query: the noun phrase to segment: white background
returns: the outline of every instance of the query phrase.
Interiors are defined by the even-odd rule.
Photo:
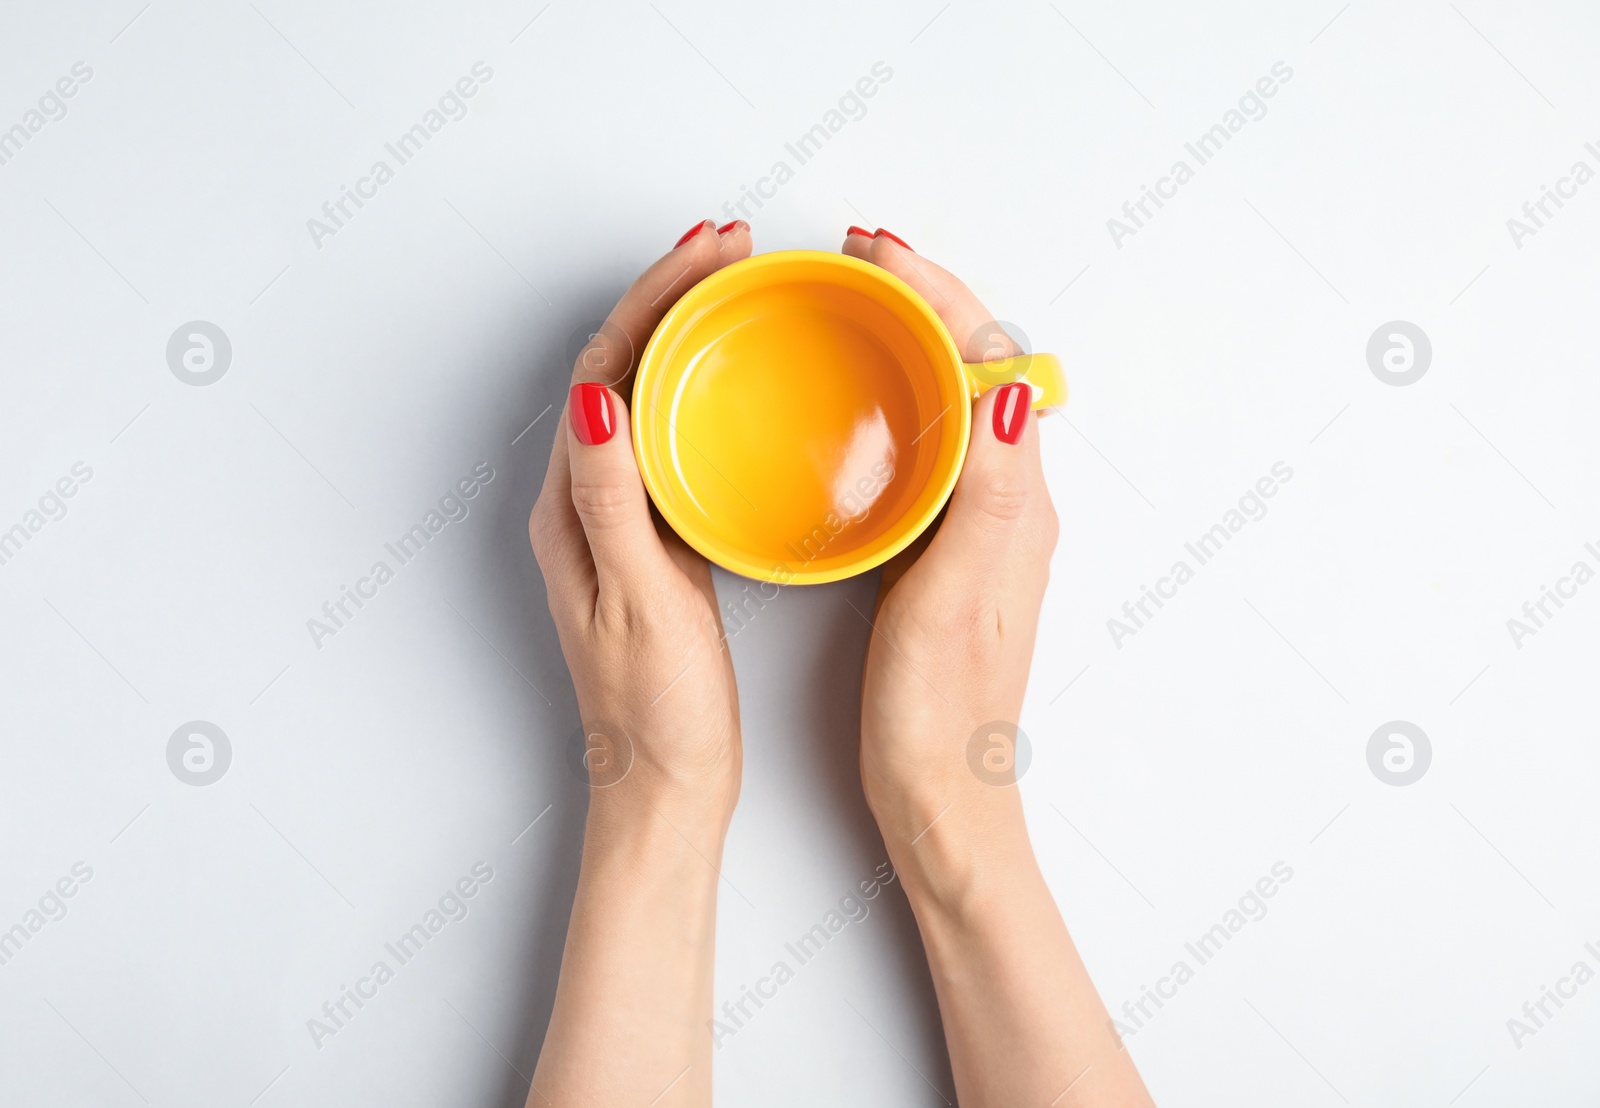
[[[894,73],[850,124],[751,216],[758,249],[837,247],[847,224],[883,225],[967,279],[994,310],[1067,362],[1073,398],[1045,427],[1045,456],[1064,525],[1023,721],[1034,750],[1022,787],[1041,864],[1110,1008],[1138,999],[1278,861],[1294,875],[1243,930],[1127,1040],[1158,1101],[1172,1105],[1581,1105],[1600,1095],[1600,983],[1590,983],[1519,1047],[1506,1025],[1599,941],[1594,673],[1600,585],[1588,585],[1519,649],[1505,623],[1598,541],[1594,303],[1600,184],[1588,184],[1519,248],[1506,224],[1600,139],[1600,15],[1581,3],[1013,4],[590,4],[45,3],[0,10],[0,129],[15,123],[80,60],[94,76],[0,172],[0,529],[16,524],[80,460],[94,475],[0,572],[0,929],[16,923],[79,861],[94,875],[0,971],[0,1102],[9,1105],[520,1105],[549,1010],[580,844],[584,789],[566,767],[577,714],[524,531],[565,387],[572,338],[685,229],[752,186],[879,61]],[[733,640],[745,718],[746,778],[723,869],[717,995],[733,999],[884,859],[855,775],[855,728],[872,578],[781,594]],[[929,983],[905,900],[891,887],[716,1053],[721,1103],[936,1105],[955,1099]],[[318,649],[305,623],[481,461],[496,477],[428,549]],[[479,861],[495,876],[411,964],[319,1048],[307,1022]],[[448,127],[319,249],[306,225],[480,59],[494,75]],[[1119,647],[1105,625],[1280,460],[1294,475],[1212,563]],[[1115,245],[1106,225],[1281,60],[1293,79],[1135,235]],[[1389,720],[1412,721],[1431,739],[1432,763],[1415,785],[1388,785],[1367,765],[1368,736]],[[1434,359],[1418,383],[1394,388],[1367,366],[1368,336],[1392,319],[1425,329]],[[234,347],[222,380],[193,388],[167,367],[168,336],[192,319],[216,323]],[[191,786],[167,767],[168,736],[192,719],[225,731],[233,762],[215,785]]]

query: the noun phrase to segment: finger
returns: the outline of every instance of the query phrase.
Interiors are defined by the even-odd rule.
[[[639,356],[664,314],[684,292],[714,271],[750,253],[748,231],[733,241],[745,245],[742,254],[732,249],[724,253],[724,236],[717,234],[711,221],[705,220],[691,228],[666,255],[649,267],[629,288],[576,360],[572,383],[598,382],[626,394],[630,376]]]
[[[852,224],[847,230],[845,240],[841,250],[845,254],[863,261],[871,262],[871,245],[873,241],[873,232]]]
[[[551,488],[547,471],[546,486],[530,513],[528,524],[530,543],[544,581],[547,600],[551,609],[557,616],[558,625],[584,611],[592,612],[597,589],[595,569],[567,487]],[[565,438],[558,430],[557,439]]]
[[[670,568],[670,562],[651,517],[649,502],[633,454],[626,406],[618,394],[600,384],[587,382],[574,385],[570,392],[566,425],[571,471],[570,501],[583,530],[593,560],[599,597],[604,598],[609,591],[628,592]]]
[[[1043,481],[1036,437],[1030,427],[1037,420],[1029,418],[1016,445],[998,439],[992,429],[997,389],[976,402],[972,441],[957,490],[944,512],[912,544],[883,567],[878,601],[903,577],[946,529],[945,519],[954,511],[961,518],[942,547],[951,552],[937,561],[961,572],[982,572],[981,559],[995,556],[1012,535],[1008,517],[1019,514],[1016,499],[1020,489],[1024,499],[1036,488],[1054,528],[1054,516]],[[965,284],[941,267],[919,255],[899,237],[881,228],[876,233],[851,225],[842,249],[845,254],[876,264],[901,278],[932,306],[955,338],[963,358],[975,362],[1024,353]],[[1021,446],[1023,451],[996,452],[995,446]]]
[[[750,255],[753,247],[750,224],[743,220],[735,220],[716,228],[720,263],[726,265]]]
[[[552,609],[592,608],[597,585],[594,567],[582,526],[571,498],[568,436],[559,426],[553,438],[551,457],[546,470],[540,494],[529,518],[530,541],[545,579]],[[564,405],[557,417],[562,424],[568,423],[568,405]]]
[[[1000,581],[1021,573],[1042,589],[1057,525],[1042,471],[1036,417],[1030,408],[1031,390],[1025,383],[1013,383],[988,391],[975,403],[970,447],[944,518],[923,559],[937,573],[958,576],[969,583],[976,580]]]
[[[953,337],[964,361],[977,362],[1015,356],[1025,352],[1004,332],[991,314],[966,285],[946,270],[918,254],[896,236],[880,228],[874,235],[863,259],[878,265],[905,281],[932,306]]]
[[[663,315],[687,289],[722,266],[749,254],[751,244],[747,224],[743,234],[730,240],[715,233],[710,221],[701,221],[680,239],[672,250],[648,268],[628,290],[574,362],[572,383],[601,383],[626,393],[636,360]],[[557,563],[588,563],[583,530],[571,499],[568,434],[555,434],[539,506],[529,524],[541,530],[540,546]],[[589,574],[589,591],[595,587],[592,570]],[[562,410],[562,422],[569,422],[567,410]]]

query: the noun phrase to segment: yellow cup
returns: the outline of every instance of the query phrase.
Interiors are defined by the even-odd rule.
[[[668,311],[640,357],[632,397],[633,442],[643,480],[656,506],[673,529],[710,561],[747,577],[784,584],[814,584],[838,580],[875,568],[905,548],[932,523],[952,492],[970,442],[972,400],[989,387],[1019,379],[1031,384],[1035,409],[1064,402],[1067,384],[1058,358],[1043,353],[965,365],[951,336],[932,308],[905,282],[876,266],[840,254],[789,250],[755,256],[721,269],[692,288]]]

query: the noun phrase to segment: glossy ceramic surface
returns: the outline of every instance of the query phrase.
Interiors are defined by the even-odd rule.
[[[879,565],[910,543],[935,518],[954,485],[970,437],[970,403],[978,388],[934,311],[907,285],[878,267],[838,254],[796,251],[760,255],[724,268],[688,292],[664,318],[640,359],[632,401],[633,440],[645,483],[663,516],[686,541],[715,563],[749,577],[786,583],[819,583],[843,578]]]

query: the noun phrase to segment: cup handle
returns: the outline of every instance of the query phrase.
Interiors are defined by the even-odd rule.
[[[1030,384],[1033,396],[1031,407],[1036,410],[1060,405],[1066,401],[1068,389],[1064,370],[1059,358],[1050,354],[1030,354],[975,363],[963,363],[972,390],[971,394],[974,398],[994,387],[1020,380]]]

